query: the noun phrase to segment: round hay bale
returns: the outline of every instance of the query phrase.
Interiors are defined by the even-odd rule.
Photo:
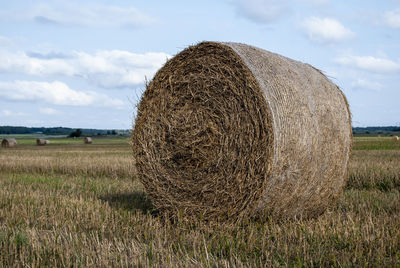
[[[156,74],[153,80],[148,84],[138,107],[138,112],[132,135],[132,144],[138,175],[155,206],[162,213],[174,216],[194,217],[212,221],[219,220],[235,221],[251,216],[263,219],[269,216],[278,218],[313,217],[321,214],[338,197],[345,183],[352,138],[351,117],[347,101],[341,90],[317,69],[309,65],[248,45],[235,43],[204,42],[186,49],[167,62]]]
[[[397,136],[393,136],[392,139],[393,140],[397,141],[398,139],[399,141],[399,137]]]
[[[85,137],[84,139],[84,143],[87,144],[92,144],[92,138],[90,137]]]
[[[12,138],[5,138],[7,139],[3,139],[1,145],[4,148],[8,148],[13,147],[17,145],[17,143],[16,139]]]
[[[41,139],[37,139],[36,142],[38,146],[44,146],[50,144],[50,141],[49,140]]]

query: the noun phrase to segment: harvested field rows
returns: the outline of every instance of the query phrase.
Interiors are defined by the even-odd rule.
[[[356,139],[351,159],[348,183],[338,202],[319,218],[310,220],[278,222],[271,219],[266,223],[250,220],[239,225],[225,224],[208,225],[203,223],[178,221],[174,223],[161,219],[153,208],[139,181],[135,177],[130,148],[127,142],[97,146],[73,145],[69,144],[36,148],[27,145],[0,151],[0,266],[128,266],[132,265],[169,267],[184,266],[192,267],[220,265],[225,266],[263,266],[267,265],[284,266],[377,266],[394,267],[400,265],[400,150],[368,150],[376,147],[378,142],[374,139]]]

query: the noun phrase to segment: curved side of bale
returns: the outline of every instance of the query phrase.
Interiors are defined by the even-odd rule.
[[[272,164],[273,169],[257,208],[257,213],[275,214],[292,217],[305,215],[310,216],[319,215],[336,199],[344,186],[352,141],[351,116],[347,101],[340,89],[318,70],[310,65],[299,62],[258,48],[236,43],[225,43],[237,52],[255,76],[262,89],[266,101],[271,109],[274,129],[274,156]]]
[[[392,139],[397,141],[398,139],[399,141],[399,137],[397,136],[393,136]]]
[[[147,87],[138,108],[138,114],[132,137],[132,143],[138,174],[154,204],[160,211],[176,216],[180,213],[187,217],[198,217],[209,220],[239,220],[244,217],[253,216],[264,218],[271,215],[278,217],[311,217],[320,214],[338,195],[344,186],[351,145],[351,119],[347,102],[341,91],[319,71],[311,66],[250,46],[234,43],[204,42],[186,49],[167,62]]]
[[[4,148],[8,148],[13,147],[17,145],[17,143],[16,139],[12,138],[7,138],[9,139],[3,139],[1,145]]]
[[[92,144],[92,138],[90,137],[85,137],[84,139],[84,143],[87,144]]]

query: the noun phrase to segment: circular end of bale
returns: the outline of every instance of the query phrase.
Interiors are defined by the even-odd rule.
[[[138,109],[138,114],[133,134],[133,148],[138,174],[154,204],[160,211],[175,215],[182,213],[187,217],[199,217],[205,219],[226,219],[247,216],[255,207],[261,195],[270,171],[273,143],[272,127],[267,106],[255,77],[232,49],[221,44],[207,42],[186,49],[165,64],[147,87]]]

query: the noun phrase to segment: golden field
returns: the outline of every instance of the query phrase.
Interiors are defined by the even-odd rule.
[[[47,266],[90,267],[127,266],[178,267],[307,266],[333,266],[400,267],[400,143],[387,138],[355,138],[349,168],[348,183],[337,203],[332,205],[325,214],[316,219],[277,222],[272,219],[265,223],[249,220],[238,225],[178,221],[173,223],[160,217],[148,199],[140,182],[135,176],[134,162],[128,139],[122,139],[94,141],[93,145],[54,139],[49,146],[38,147],[28,140],[14,148],[0,149],[0,266],[42,267]]]

